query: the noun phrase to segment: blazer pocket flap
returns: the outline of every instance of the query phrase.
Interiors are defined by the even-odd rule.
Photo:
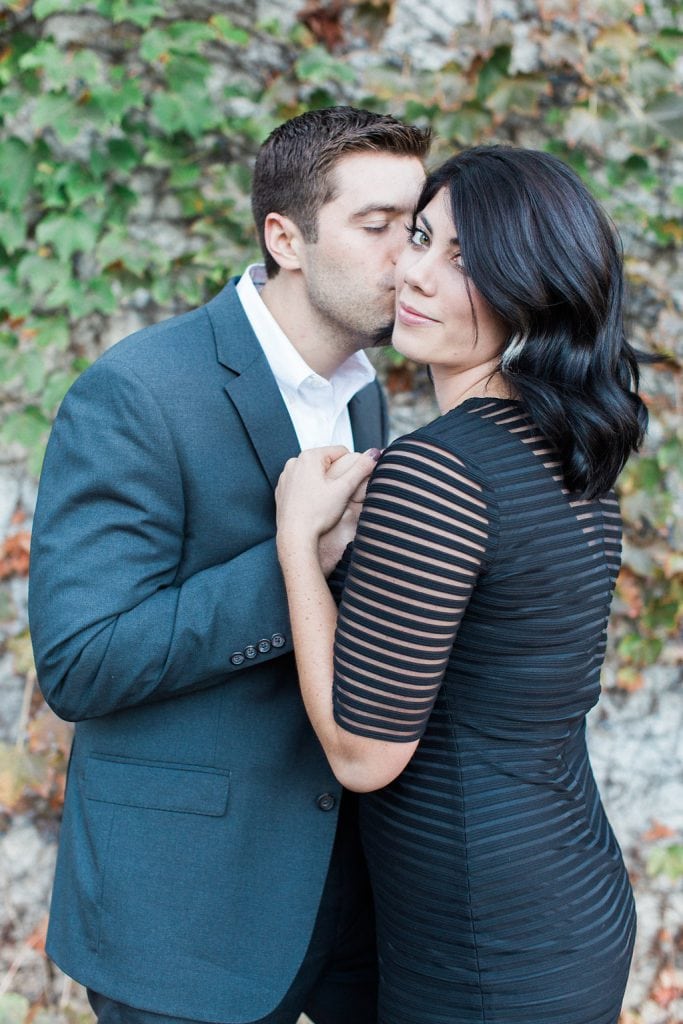
[[[153,764],[90,756],[86,768],[86,797],[92,800],[135,807],[214,816],[222,816],[226,811],[230,779],[230,772],[183,766]]]

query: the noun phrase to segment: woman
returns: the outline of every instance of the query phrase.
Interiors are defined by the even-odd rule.
[[[615,1024],[619,1014],[633,946],[635,918],[628,876],[594,784],[585,743],[585,715],[598,699],[608,611],[620,560],[620,515],[612,488],[620,468],[641,441],[647,414],[637,394],[637,365],[622,326],[622,271],[619,247],[609,221],[572,171],[546,153],[490,146],[467,151],[448,161],[426,181],[397,271],[396,349],[412,359],[429,363],[442,416],[387,448],[370,479],[338,614],[317,561],[317,538],[334,523],[372,465],[372,457],[319,448],[288,464],[278,487],[278,548],[287,587],[303,699],[336,775],[345,786],[362,792],[361,821],[376,901],[381,972],[380,1024]]]

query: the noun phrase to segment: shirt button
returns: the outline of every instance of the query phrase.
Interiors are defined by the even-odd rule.
[[[274,633],[271,638],[271,642],[273,647],[278,648],[282,647],[285,643],[285,638],[283,634],[279,633]]]
[[[316,798],[316,802],[319,809],[323,811],[330,811],[335,807],[336,801],[334,796],[329,793],[323,793]]]
[[[262,638],[258,643],[258,651],[262,654],[268,653],[271,649],[271,641],[266,638]]]
[[[235,666],[239,666],[244,662],[245,658],[244,654],[241,652],[234,652],[230,658],[230,662]]]

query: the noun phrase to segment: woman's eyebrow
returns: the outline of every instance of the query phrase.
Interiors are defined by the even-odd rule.
[[[427,217],[421,212],[416,215],[423,223],[430,235],[433,235],[433,231],[432,227]],[[459,247],[459,240],[457,235],[449,239],[449,244],[455,247]]]

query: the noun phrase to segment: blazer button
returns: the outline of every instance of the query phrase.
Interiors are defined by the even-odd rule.
[[[234,652],[230,658],[230,662],[235,666],[239,666],[244,662],[245,658],[244,654],[241,652]]]
[[[258,652],[254,645],[248,645],[244,650],[244,656],[248,659],[252,659],[256,657]]]
[[[316,798],[316,802],[319,809],[323,811],[330,811],[335,807],[336,801],[334,796],[329,793],[323,793]]]
[[[271,641],[265,638],[258,641],[258,651],[262,654],[268,653],[271,649]]]
[[[271,642],[273,647],[278,648],[282,647],[285,643],[285,638],[283,634],[279,633],[274,633],[271,638]]]

